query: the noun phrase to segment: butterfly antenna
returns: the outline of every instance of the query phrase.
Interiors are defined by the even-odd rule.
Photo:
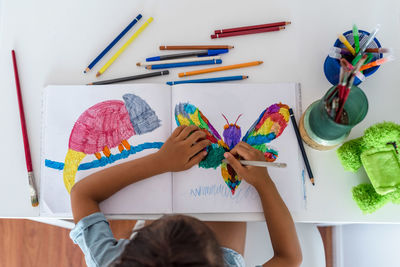
[[[223,116],[229,126],[229,122],[225,115],[222,113],[220,114]]]
[[[234,125],[236,125],[239,119],[243,114],[240,114],[236,120]]]

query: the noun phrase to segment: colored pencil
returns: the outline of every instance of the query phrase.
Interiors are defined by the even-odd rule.
[[[201,74],[214,72],[228,70],[246,67],[254,66],[259,65],[263,63],[263,61],[252,61],[254,62],[250,62],[238,64],[224,66],[213,68],[204,69],[186,72],[178,73],[179,77],[182,77],[196,75]]]
[[[387,62],[394,60],[394,56],[388,56],[390,57],[382,58],[377,60],[364,65],[360,68],[360,71],[363,71],[370,68],[381,65]]]
[[[234,48],[234,46],[226,45],[189,45],[175,46],[171,46],[163,45],[158,48],[161,50],[200,50],[219,49],[230,49]]]
[[[128,81],[147,78],[158,76],[166,75],[170,74],[168,70],[163,70],[165,71],[161,71],[144,74],[132,76],[125,77],[107,80],[94,82],[87,84],[88,85],[99,85],[110,84]]]
[[[338,37],[338,38],[345,46],[351,53],[354,57],[355,54],[355,50],[354,49],[343,34],[339,34]]]
[[[279,27],[274,27],[264,28],[249,30],[234,32],[217,34],[211,35],[211,39],[222,38],[236,36],[246,35],[260,33],[268,32],[279,31],[285,29],[285,27],[281,26]]]
[[[112,57],[101,69],[97,72],[96,77],[100,76],[119,56],[140,34],[153,20],[153,19],[151,16],[131,37],[130,38]]]
[[[267,24],[263,24],[250,26],[246,26],[234,28],[230,28],[226,29],[215,30],[214,33],[217,34],[225,33],[242,31],[249,30],[264,28],[274,27],[285,26],[291,24],[291,22],[286,22],[282,21],[284,22],[271,23]]]
[[[146,58],[146,60],[147,62],[156,61],[166,60],[180,58],[187,57],[191,57],[195,56],[199,57],[206,56],[213,56],[225,53],[227,53],[230,51],[227,49],[218,49],[216,50],[212,50],[198,51],[183,53],[175,54],[163,55],[154,57]]]
[[[20,117],[21,128],[22,132],[24,147],[26,163],[28,175],[28,180],[30,188],[31,205],[34,207],[38,206],[38,199],[36,187],[35,185],[33,169],[30,151],[30,149],[27,131],[24,112],[22,97],[21,88],[20,84],[17,64],[15,52],[16,51],[12,50],[12,57],[14,72],[16,87],[18,101]]]
[[[175,59],[158,61],[142,62],[138,62],[136,65],[140,67],[141,66],[148,66],[160,64],[166,64],[177,63],[190,62],[201,61],[210,60],[214,60],[221,59],[221,57],[219,56],[211,56],[209,57],[195,57],[187,58]]]
[[[269,162],[263,161],[257,161],[243,160],[239,160],[239,162],[243,165],[251,166],[264,167],[271,167],[286,168],[287,166],[287,164],[285,163]],[[221,161],[228,164],[229,163],[228,160],[224,159]]]
[[[197,61],[187,62],[176,63],[164,64],[158,64],[147,66],[145,68],[150,70],[153,69],[157,69],[172,68],[181,67],[194,66],[203,65],[218,64],[222,64],[222,60],[220,59],[214,59],[212,60]]]
[[[85,69],[84,73],[85,73],[92,69],[95,65],[121,38],[142,18],[142,16],[140,13],[121,33],[120,33],[100,54],[89,64],[89,66]]]
[[[219,82],[230,81],[247,79],[248,77],[249,76],[245,76],[239,75],[241,76],[229,76],[212,78],[200,79],[189,80],[177,81],[173,81],[167,82],[168,85],[172,85],[190,83],[208,83]]]
[[[308,174],[310,180],[313,185],[315,185],[314,178],[308,159],[300,134],[296,121],[292,108],[289,108],[289,112],[290,116],[296,136],[301,152],[303,158]]]

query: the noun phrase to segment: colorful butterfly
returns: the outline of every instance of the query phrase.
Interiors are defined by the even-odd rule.
[[[223,139],[221,137],[209,121],[197,107],[189,103],[178,103],[175,108],[175,117],[177,125],[196,125],[207,134],[207,139],[213,143],[207,149],[208,154],[198,166],[205,168],[216,168],[221,165],[221,173],[225,182],[228,186],[233,194],[241,182],[241,180],[230,165],[222,162],[224,158],[223,154],[232,149],[240,142],[241,134],[241,128],[237,123],[239,116],[234,124],[230,124],[224,115],[222,115],[228,123],[224,126]],[[245,142],[264,153],[265,159],[270,162],[275,161],[278,155],[277,151],[265,145],[281,135],[288,123],[289,119],[289,106],[280,103],[271,105],[261,113],[259,117],[250,128],[242,139]]]

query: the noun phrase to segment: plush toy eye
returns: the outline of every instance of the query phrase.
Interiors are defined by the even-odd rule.
[[[397,155],[398,153],[398,149],[397,144],[394,140],[394,142],[388,142],[387,145],[393,145],[394,148],[396,152]]]

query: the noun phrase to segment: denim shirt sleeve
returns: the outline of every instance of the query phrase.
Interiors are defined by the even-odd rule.
[[[129,240],[124,239],[116,240],[112,233],[108,222],[103,214],[99,212],[87,216],[79,221],[70,233],[70,237],[75,244],[78,244],[85,256],[85,260],[88,267],[108,266],[121,254]]]
[[[224,262],[225,260],[225,266],[228,267],[244,267],[245,265],[244,259],[242,255],[241,255],[235,251],[229,248],[222,247]]]

